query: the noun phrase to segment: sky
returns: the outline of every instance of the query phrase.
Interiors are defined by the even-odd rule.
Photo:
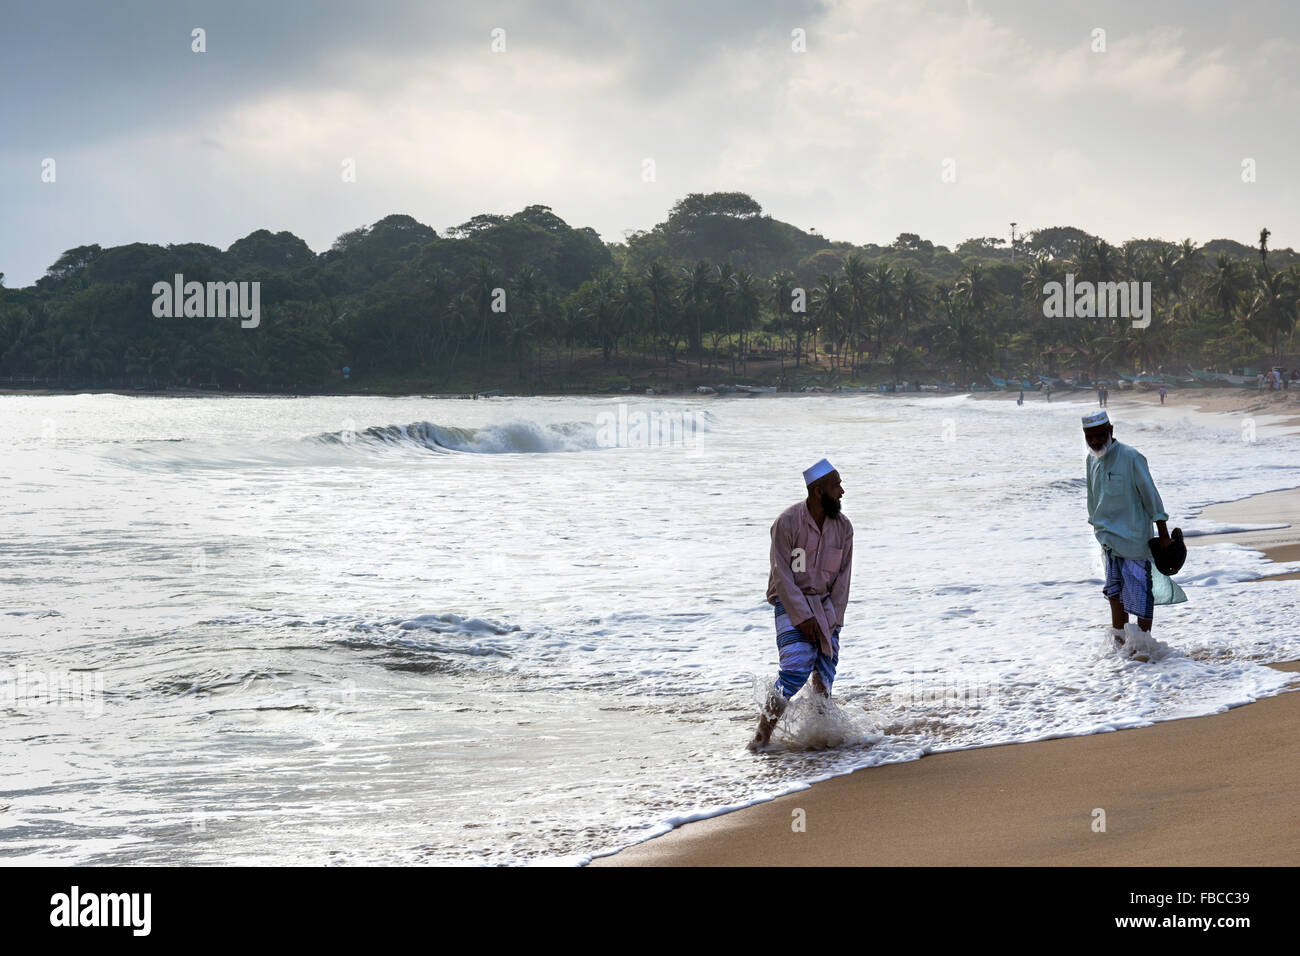
[[[30,285],[67,249],[88,244],[203,242],[223,248],[258,228],[292,231],[319,253],[348,231],[400,212],[442,231],[482,212],[509,214],[536,203],[612,242],[664,220],[672,204],[690,192],[744,191],[771,215],[834,240],[886,244],[905,231],[951,247],[966,238],[1071,224],[1117,243],[1133,238],[1255,241],[1267,225],[1273,249],[1300,245],[1296,157],[1300,121],[1300,7],[1276,0],[1119,0],[731,0],[547,0],[543,2],[416,2],[412,0],[118,0],[0,0],[0,268],[8,288]],[[205,52],[193,51],[195,28],[204,30]]]

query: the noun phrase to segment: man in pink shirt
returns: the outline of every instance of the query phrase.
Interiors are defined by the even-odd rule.
[[[771,688],[755,735],[748,746],[751,751],[765,747],[788,702],[811,677],[814,692],[829,697],[838,661],[838,639],[848,598],[852,560],[852,524],[841,512],[843,489],[839,475],[825,458],[804,472],[808,497],[782,512],[771,527],[770,573],[766,600],[774,606],[780,666],[777,680]]]

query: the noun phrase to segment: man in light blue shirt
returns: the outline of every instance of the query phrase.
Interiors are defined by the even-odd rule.
[[[1115,441],[1107,412],[1102,410],[1083,417],[1084,436],[1089,449],[1086,465],[1087,502],[1089,521],[1105,553],[1106,577],[1103,593],[1110,603],[1114,642],[1122,647],[1130,612],[1137,617],[1138,628],[1143,632],[1151,631],[1154,604],[1150,544],[1153,521],[1157,527],[1161,548],[1171,543],[1166,524],[1168,518],[1144,456],[1131,447]]]

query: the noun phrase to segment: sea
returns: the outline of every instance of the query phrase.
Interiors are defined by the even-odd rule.
[[[1237,544],[1194,547],[1178,580],[1189,601],[1156,609],[1154,635],[1166,646],[1146,664],[1110,653],[1099,549],[1087,521],[1081,417],[1096,401],[1080,393],[1016,404],[957,395],[897,394],[440,398],[77,395],[0,397],[0,594],[0,863],[77,865],[579,865],[685,823],[753,804],[853,770],[959,749],[1105,732],[1214,713],[1283,691],[1292,677],[1264,665],[1300,658],[1298,583],[1253,580],[1282,568]],[[771,522],[805,494],[800,471],[824,456],[840,471],[856,546],[833,707],[796,697],[767,753],[745,750],[777,663],[773,608],[766,603]],[[1194,517],[1204,505],[1300,485],[1300,437],[1253,419],[1112,406],[1117,438],[1145,454],[1174,525],[1192,536],[1228,527]]]

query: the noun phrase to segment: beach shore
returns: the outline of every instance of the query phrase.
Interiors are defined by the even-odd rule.
[[[1220,522],[1257,525],[1287,523],[1287,527],[1258,531],[1246,531],[1200,536],[1186,540],[1192,546],[1231,542],[1261,551],[1271,560],[1277,562],[1300,562],[1300,487],[1253,496],[1236,501],[1213,505],[1203,510],[1200,516]],[[1257,580],[1300,580],[1300,571],[1264,576]]]
[[[1214,416],[1222,416],[1222,423],[1239,427],[1235,420],[1251,416],[1257,417],[1261,425],[1283,429],[1300,429],[1300,386],[1291,389],[1275,391],[1240,388],[1171,388],[1167,390],[1165,404],[1161,405],[1158,392],[1139,389],[1111,389],[1106,409],[1121,415],[1125,409],[1140,409],[1146,418],[1162,415],[1175,420],[1189,411]],[[1052,393],[1052,402],[1086,400],[1096,406],[1096,390],[1072,390]],[[983,401],[1016,401],[1019,391],[972,392],[973,399]],[[1048,402],[1044,392],[1025,392],[1025,404]]]
[[[1139,729],[937,754],[913,762],[875,767],[815,784],[812,788],[718,817],[687,824],[663,836],[595,860],[592,866],[967,865],[1181,866],[1294,865],[1300,860],[1300,807],[1293,797],[1300,785],[1300,694],[1289,692],[1216,715],[1165,722]],[[1098,810],[1104,811],[1105,833],[1093,830]],[[801,810],[807,832],[792,829]],[[1300,662],[1273,666],[1300,673]]]
[[[1300,861],[1300,806],[1293,797],[1300,787],[1300,694],[1289,692],[1215,715],[1164,722],[1138,729],[929,755],[918,761],[871,768],[815,784],[809,789],[717,817],[687,824],[665,835],[592,862],[592,866],[968,865],[1183,866],[1294,865]],[[1262,551],[1275,561],[1300,561],[1300,488],[1261,495],[1204,509],[1203,517],[1240,524],[1289,523],[1286,529],[1201,536],[1187,540],[1192,546],[1230,540]],[[1094,831],[1097,809],[1105,812],[1105,832]],[[1271,666],[1300,674],[1300,661]],[[791,825],[801,815],[806,831],[797,833]],[[1295,572],[1261,580],[1300,579]]]

